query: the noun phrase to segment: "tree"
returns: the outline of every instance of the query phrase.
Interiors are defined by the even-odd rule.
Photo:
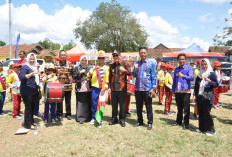
[[[134,17],[131,11],[126,7],[119,4],[116,0],[112,0],[110,3],[106,2],[102,2],[91,15],[90,18],[82,22],[79,20],[76,25],[77,26],[74,32],[76,38],[80,38],[80,41],[84,44],[87,49],[92,49],[103,50],[107,52],[113,52],[114,50],[118,50],[123,52],[132,51],[137,51],[139,46],[147,46],[147,39],[148,35],[142,26],[140,25],[138,20]]]
[[[64,45],[63,49],[65,50],[69,50],[76,46],[76,44],[71,40],[68,44]]]
[[[216,34],[216,35],[213,40],[216,44],[217,45],[232,46],[232,37],[231,39],[232,33],[232,26],[228,24],[231,24],[232,22],[232,14],[231,12],[230,17],[224,19],[225,21],[225,22],[229,25],[223,28],[223,33],[221,34]],[[232,1],[231,0],[230,5],[232,5]]]
[[[39,41],[39,43],[44,49],[59,50],[60,48],[60,44],[53,42],[47,38],[46,37],[43,41]],[[71,40],[68,44],[64,45],[63,48],[65,50],[69,50],[75,46],[76,44]]]
[[[0,40],[0,47],[5,46],[7,44],[5,42]]]

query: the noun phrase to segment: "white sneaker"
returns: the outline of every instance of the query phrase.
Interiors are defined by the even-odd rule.
[[[101,127],[101,125],[98,125],[100,126],[96,127],[100,129]]]
[[[19,120],[23,118],[21,117],[17,115],[17,116],[14,117],[14,118]]]
[[[214,135],[210,132],[209,132],[204,133],[208,136],[212,136]]]
[[[95,121],[93,118],[90,122],[91,125],[94,125]]]
[[[196,129],[196,132],[200,133],[202,132],[198,129]]]

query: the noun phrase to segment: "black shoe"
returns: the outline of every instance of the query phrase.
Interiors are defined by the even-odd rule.
[[[57,121],[63,121],[63,117],[61,116],[60,115],[57,119],[59,120]]]
[[[132,116],[131,113],[127,112],[125,113],[126,115],[126,117],[131,117]]]
[[[110,121],[109,125],[113,125],[118,123],[118,120],[114,118]]]
[[[145,124],[141,123],[137,122],[139,123],[134,124],[134,127],[136,127],[144,125]]]
[[[199,119],[199,115],[195,115],[194,113],[193,118],[194,120],[198,120]]]
[[[67,117],[68,120],[71,120],[71,116],[69,114]]]
[[[189,129],[189,126],[184,124],[183,126],[183,130]]]
[[[148,124],[148,125],[147,129],[150,130],[152,129],[152,124]]]
[[[181,124],[176,122],[171,125],[173,126],[181,125]]]
[[[125,120],[120,120],[120,125],[123,127],[125,127],[126,123],[125,125]]]

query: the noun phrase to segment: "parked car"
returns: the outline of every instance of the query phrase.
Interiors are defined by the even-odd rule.
[[[10,68],[8,66],[9,62],[14,61],[12,62],[16,63],[21,59],[16,58],[18,59],[11,59],[4,62],[3,65],[4,70],[6,71]],[[37,59],[37,61],[40,65],[40,70],[39,68],[40,72],[43,72],[44,71],[45,63],[44,59]]]
[[[232,63],[230,62],[220,62],[223,64],[221,69],[225,74],[226,76],[230,77],[232,72],[231,69],[232,71]]]

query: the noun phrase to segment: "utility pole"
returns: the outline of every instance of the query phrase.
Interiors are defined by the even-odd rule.
[[[12,39],[11,26],[12,22],[11,24],[11,0],[9,0],[9,45],[10,55],[10,59],[12,59]]]

